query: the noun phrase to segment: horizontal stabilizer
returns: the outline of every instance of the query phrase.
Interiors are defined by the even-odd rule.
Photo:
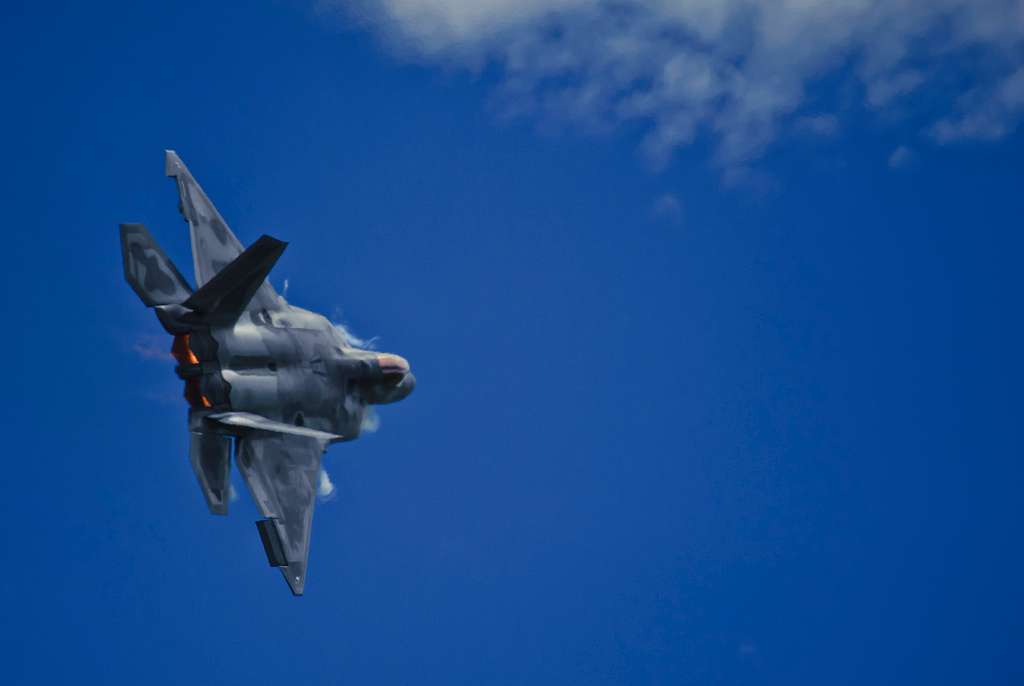
[[[206,420],[215,421],[226,426],[244,428],[291,435],[302,436],[317,439],[326,443],[340,440],[342,436],[325,432],[302,426],[298,426],[272,420],[257,414],[242,412],[225,412],[206,415]]]
[[[184,306],[204,315],[208,319],[235,320],[245,311],[253,297],[288,244],[265,234],[217,273],[183,303]]]
[[[192,290],[170,259],[158,244],[143,224],[120,224],[120,231],[125,279],[147,307],[151,307],[181,303],[192,295]]]

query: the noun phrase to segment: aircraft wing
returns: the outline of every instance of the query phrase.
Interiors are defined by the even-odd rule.
[[[303,593],[309,550],[312,519],[318,483],[321,457],[327,443],[322,438],[282,433],[254,432],[239,439],[236,462],[262,515],[268,519],[256,523],[271,565],[279,567],[293,593],[298,596]]]
[[[243,252],[243,246],[232,232],[215,207],[178,155],[169,149],[165,154],[165,172],[167,176],[175,178],[179,193],[179,210],[189,224],[195,272],[196,288],[200,288]],[[267,280],[263,282],[246,309],[252,311],[281,309],[286,305]]]

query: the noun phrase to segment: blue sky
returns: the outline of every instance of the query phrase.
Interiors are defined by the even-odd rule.
[[[10,4],[3,27],[6,245],[3,356],[7,360],[5,536],[0,643],[6,683],[638,684],[1020,684],[1023,596],[1020,277],[1022,36],[1019,1],[791,3],[773,14],[762,2],[606,4],[395,0],[381,3]],[[244,243],[266,232],[291,243],[271,277],[295,304],[326,313],[412,361],[419,387],[404,403],[382,409],[380,431],[329,451],[324,461],[338,493],[316,511],[307,595],[297,600],[266,564],[245,490],[226,519],[209,516],[186,460],[185,407],[172,366],[148,353],[171,343],[122,279],[116,224],[144,221],[187,273],[188,238],[162,167],[163,148],[177,149]]]

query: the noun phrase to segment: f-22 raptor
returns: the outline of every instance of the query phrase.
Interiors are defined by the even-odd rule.
[[[171,349],[188,404],[189,459],[211,513],[227,514],[231,455],[264,519],[255,523],[270,565],[279,568],[294,595],[304,593],[312,519],[319,479],[321,457],[328,444],[358,438],[368,405],[391,403],[409,396],[416,381],[405,358],[358,348],[324,316],[290,305],[274,289],[266,278],[287,244],[264,234],[245,250],[177,154],[165,151],[165,174],[175,179],[180,200],[179,209],[189,227],[197,288],[192,288],[143,224],[120,224],[125,280],[173,338]]]

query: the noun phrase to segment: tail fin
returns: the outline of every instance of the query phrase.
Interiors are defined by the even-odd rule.
[[[248,308],[253,297],[288,244],[264,235],[216,274],[182,304],[203,316],[208,320],[225,320],[234,321]]]
[[[120,231],[123,259],[124,273],[126,280],[147,307],[181,303],[192,295],[192,290],[173,263],[143,224],[120,224]]]

